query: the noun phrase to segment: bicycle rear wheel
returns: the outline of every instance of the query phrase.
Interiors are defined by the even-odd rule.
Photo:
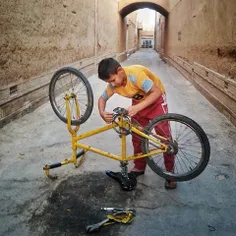
[[[49,97],[51,105],[53,109],[56,114],[63,122],[67,123],[67,115],[65,99],[65,95],[74,95],[79,107],[79,111],[80,115],[79,118],[77,117],[75,100],[72,98],[69,100],[71,112],[71,125],[80,125],[86,121],[90,117],[93,107],[93,94],[91,86],[86,77],[78,70],[74,68],[69,67],[65,67],[55,72],[51,80],[49,87]]]
[[[201,127],[193,120],[183,115],[169,113],[153,119],[144,129],[147,134],[153,133],[164,137],[169,140],[171,144],[169,149],[166,153],[154,155],[146,158],[145,159],[150,168],[156,173],[167,180],[184,181],[190,180],[196,177],[203,172],[209,162],[210,152],[210,145],[207,136]],[[147,139],[142,139],[142,149],[145,154],[158,147],[156,147],[153,142]]]

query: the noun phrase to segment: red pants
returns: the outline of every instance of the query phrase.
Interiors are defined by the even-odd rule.
[[[168,107],[166,102],[165,95],[164,95],[160,98],[154,103],[142,110],[134,116],[132,117],[132,121],[135,122],[135,119],[141,126],[145,127],[151,119],[152,119],[163,114],[169,113],[168,112]],[[171,138],[170,128],[169,126],[169,122],[162,122],[161,124],[156,126],[155,129],[156,133],[165,137]],[[165,167],[167,171],[173,172],[174,168],[174,160],[175,156],[171,154],[163,154]],[[141,141],[138,137],[134,136],[132,136],[132,140],[134,149],[134,154],[136,154],[142,152],[141,145]],[[146,161],[143,159],[138,159],[133,161],[135,165],[134,168],[136,168],[140,170],[145,170],[146,166]],[[133,100],[132,105],[138,104],[134,101]]]

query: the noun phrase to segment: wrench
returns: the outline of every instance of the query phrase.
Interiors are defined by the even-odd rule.
[[[110,222],[108,221],[112,221],[112,220],[108,218],[96,224],[90,225],[89,224],[86,228],[86,232],[88,233],[101,231],[100,230],[101,228],[104,224]]]

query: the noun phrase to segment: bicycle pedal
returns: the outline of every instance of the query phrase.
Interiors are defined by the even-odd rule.
[[[109,170],[106,171],[107,176],[108,176],[113,179],[117,181],[120,185],[122,189],[126,191],[130,191],[134,190],[137,184],[137,180],[135,176],[135,175],[131,174],[133,173],[128,173],[128,178],[124,177],[121,172],[113,172]]]

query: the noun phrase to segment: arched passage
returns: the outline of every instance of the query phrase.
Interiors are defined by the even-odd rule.
[[[166,20],[166,22],[165,26],[167,27],[168,25],[167,23],[169,11],[169,7],[168,0],[163,0],[145,1],[135,0],[137,1],[131,0],[120,0],[119,3],[119,33],[118,48],[118,52],[119,52],[121,56],[120,60],[123,60],[125,55],[121,53],[125,51],[126,33],[126,26],[125,17],[132,12],[140,9],[147,8],[154,10],[165,16]],[[168,37],[167,33],[167,29],[165,29],[165,45]],[[166,46],[167,45],[163,46],[166,47]]]
[[[168,6],[168,2],[167,0],[163,1],[164,0],[148,1],[129,1],[121,0],[119,3],[119,12],[122,17],[124,17],[131,13],[132,12],[138,10],[138,9],[147,8],[154,10],[158,12],[166,17],[168,16],[169,9]]]

